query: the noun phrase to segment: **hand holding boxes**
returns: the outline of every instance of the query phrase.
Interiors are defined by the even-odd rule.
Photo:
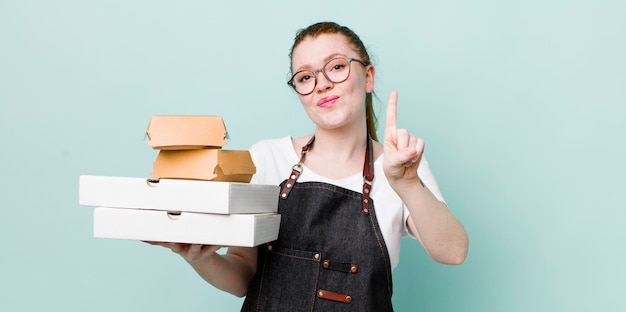
[[[222,118],[215,116],[155,116],[151,120],[147,133],[149,144],[160,151],[154,164],[153,179],[93,176],[81,176],[79,182],[79,204],[89,206],[97,206],[94,215],[94,236],[98,237],[230,246],[255,246],[277,239],[280,219],[277,209],[279,187],[274,185],[256,185],[247,183],[256,171],[248,151],[229,151],[220,149],[227,143],[227,134]]]

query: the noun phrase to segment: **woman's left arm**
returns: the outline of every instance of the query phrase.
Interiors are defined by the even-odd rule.
[[[393,91],[389,98],[386,116],[386,125],[384,137],[384,172],[391,186],[400,197],[409,210],[410,214],[407,220],[407,227],[419,240],[427,252],[435,261],[446,264],[460,264],[464,262],[468,251],[468,236],[463,226],[448,209],[445,203],[438,200],[422,182],[417,174],[417,170],[424,150],[424,139],[414,137],[405,129],[396,129],[397,92]]]

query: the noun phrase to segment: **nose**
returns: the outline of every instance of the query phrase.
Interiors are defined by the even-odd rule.
[[[331,88],[335,85],[332,81],[328,80],[326,76],[322,71],[323,70],[319,69],[315,72],[316,86],[316,91],[319,93],[323,92],[326,90],[333,89]]]

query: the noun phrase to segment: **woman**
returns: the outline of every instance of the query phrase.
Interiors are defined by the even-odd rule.
[[[423,155],[424,142],[404,129],[396,129],[396,110],[397,94],[393,91],[389,98],[383,144],[377,142],[372,102],[375,72],[363,43],[350,29],[333,23],[325,22],[312,25],[298,33],[290,54],[293,76],[288,83],[296,91],[305,110],[315,126],[315,133],[299,138],[286,138],[260,141],[249,150],[258,169],[252,183],[281,184],[279,211],[282,217],[278,241],[254,248],[231,247],[225,255],[216,254],[217,246],[163,244],[183,256],[204,279],[215,286],[238,296],[247,296],[242,311],[391,311],[392,281],[391,272],[398,262],[400,239],[406,233],[416,238],[435,261],[447,264],[462,264],[468,251],[468,238],[463,227],[447,208]]]

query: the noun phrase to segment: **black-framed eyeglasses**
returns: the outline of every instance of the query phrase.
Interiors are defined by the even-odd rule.
[[[352,61],[356,61],[365,66],[370,65],[366,62],[355,58],[338,57],[332,59],[322,67],[314,70],[304,70],[296,72],[287,83],[289,85],[294,88],[295,91],[301,95],[308,95],[314,91],[317,83],[317,73],[322,72],[326,79],[334,83],[340,83],[346,81],[350,74],[350,66]]]

